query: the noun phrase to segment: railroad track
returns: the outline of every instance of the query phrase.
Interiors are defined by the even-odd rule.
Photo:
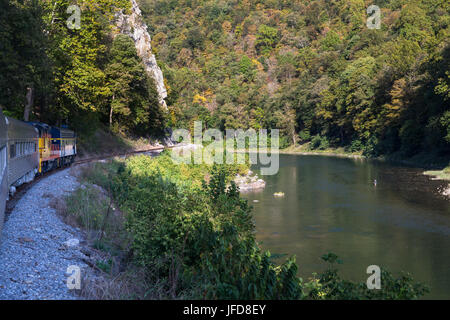
[[[154,151],[160,151],[173,148],[172,146],[165,147],[163,146],[161,147],[153,147],[148,149],[135,151],[131,151],[123,153],[117,153],[111,154],[107,156],[102,156],[83,159],[78,160],[74,161],[73,165],[83,164],[86,163],[103,160],[109,159],[117,157],[131,156],[132,155],[146,153]]]
[[[31,188],[42,179],[50,176],[60,171],[69,168],[67,167],[60,168],[54,169],[42,175],[36,176],[32,182],[23,184],[17,188],[15,194],[9,198],[10,199],[6,202],[5,213],[5,222],[7,221],[10,215],[18,202],[27,192]],[[111,154],[106,156],[101,156],[77,160],[71,165],[78,165],[98,161],[115,158],[116,157],[125,157],[133,155],[138,154],[146,153],[154,151],[161,151],[165,149],[171,149],[171,146],[167,147],[161,146],[163,147],[153,147],[148,149],[128,152]]]

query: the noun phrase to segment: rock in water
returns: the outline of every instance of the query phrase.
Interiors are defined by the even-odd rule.
[[[131,0],[132,6],[130,15],[126,15],[122,12],[118,14],[116,24],[122,34],[129,35],[134,40],[138,55],[143,61],[147,72],[154,78],[156,87],[159,95],[159,100],[162,106],[167,109],[166,101],[164,100],[167,96],[167,90],[165,86],[162,72],[157,64],[155,56],[152,52],[151,43],[151,38],[147,30],[147,26],[144,22],[138,5],[135,0]]]

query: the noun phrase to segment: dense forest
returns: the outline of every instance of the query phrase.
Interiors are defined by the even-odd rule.
[[[129,10],[130,2],[126,0],[82,0],[78,1],[58,0],[54,1],[32,0],[0,0],[0,106],[5,114],[23,120],[25,106],[29,106],[30,119],[55,124],[66,124],[83,134],[92,131],[102,123],[109,126],[116,132],[120,130],[137,135],[146,135],[160,132],[163,127],[163,112],[159,106],[157,92],[152,78],[148,76],[138,55],[133,41],[130,37],[118,34],[114,27],[115,14],[120,10]],[[74,2],[80,7],[79,28],[77,24],[76,10],[69,7]]]
[[[153,79],[146,74],[131,39],[119,34],[114,25],[115,14],[120,10],[130,10],[130,2],[126,0],[55,0],[0,0],[0,106],[6,114],[22,119],[26,108],[30,109],[30,120],[39,120],[54,124],[68,124],[79,132],[88,132],[103,123],[115,132],[144,136],[161,133],[165,127],[191,127],[194,120],[203,120],[205,127],[226,128],[279,128],[282,132],[281,147],[309,144],[311,148],[321,149],[343,147],[348,151],[374,156],[397,154],[406,157],[427,153],[437,157],[450,154],[449,5],[445,0],[340,1],[272,0],[139,0],[140,5],[151,35],[153,50],[163,71],[168,92],[169,115],[160,109]],[[367,27],[367,8],[373,3],[381,7],[381,29]],[[67,10],[71,4],[77,4],[81,10],[80,28],[67,28],[74,11]]]
[[[168,88],[168,103],[171,107],[170,125],[178,127],[188,126],[195,119],[203,120],[206,127],[227,128],[281,128],[283,135],[282,146],[310,142],[314,148],[343,147],[350,151],[362,151],[368,155],[395,154],[410,157],[418,153],[432,153],[437,156],[450,153],[449,63],[449,2],[444,0],[340,1],[310,0],[139,0],[153,39],[153,48],[162,67]],[[381,29],[367,28],[367,9],[372,3],[381,7]]]
[[[370,156],[391,155],[408,158],[424,153],[438,159],[450,156],[450,71],[449,2],[445,0],[346,0],[138,0],[152,38],[152,47],[163,72],[168,92],[167,111],[160,105],[154,80],[146,72],[133,40],[119,31],[115,25],[118,11],[129,12],[131,1],[124,0],[0,0],[0,107],[5,115],[59,125],[66,124],[85,137],[100,127],[122,135],[146,137],[164,134],[166,128],[191,128],[194,120],[202,120],[205,128],[234,129],[280,128],[282,147],[308,145],[313,149],[343,148]],[[366,282],[354,282],[340,278],[336,264],[342,263],[334,253],[322,255],[329,268],[304,280],[297,276],[298,267],[293,257],[278,263],[278,257],[262,250],[256,240],[252,208],[232,180],[237,173],[245,175],[250,168],[233,165],[175,164],[167,151],[156,157],[142,156],[97,163],[81,168],[78,176],[84,185],[64,199],[59,212],[65,220],[85,229],[96,250],[104,252],[115,258],[96,261],[96,269],[112,276],[115,260],[127,269],[124,277],[133,276],[130,296],[116,295],[111,298],[199,299],[416,299],[428,292],[428,288],[404,274],[397,277],[382,268],[383,287],[379,290],[369,290]],[[367,27],[368,7],[374,3],[381,8],[381,29]],[[76,18],[74,3],[81,9],[80,22]]]

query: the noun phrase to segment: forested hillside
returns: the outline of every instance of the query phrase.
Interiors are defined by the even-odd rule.
[[[161,132],[163,128],[164,114],[159,105],[157,93],[153,79],[146,74],[141,60],[138,56],[132,39],[124,35],[115,36],[118,32],[114,26],[115,14],[120,10],[130,10],[130,0],[81,0],[77,1],[61,0],[52,1],[38,0],[0,0],[0,106],[5,114],[23,120],[25,106],[30,105],[30,120],[42,121],[51,124],[67,124],[82,134],[88,134],[103,124],[110,126],[115,132],[119,131],[139,135],[147,135]],[[79,29],[76,25],[75,11],[68,7],[75,3],[80,9]]]
[[[130,2],[126,0],[81,0],[73,2],[82,9],[80,29],[68,29],[67,22],[73,12],[66,12],[71,1],[17,0],[0,0],[0,105],[6,114],[22,119],[26,104],[30,107],[30,120],[38,120],[56,124],[68,124],[78,131],[89,131],[102,123],[117,131],[140,135],[159,133],[165,126],[190,127],[195,119],[203,120],[206,127],[231,128],[280,128],[282,132],[282,146],[310,143],[311,148],[344,147],[349,151],[362,151],[368,155],[398,154],[406,158],[422,152],[441,156],[450,153],[449,4],[444,0],[343,1],[307,0],[224,1],[212,0],[140,0],[140,5],[153,38],[152,45],[163,71],[169,94],[167,101],[171,113],[167,122],[159,104],[153,80],[145,72],[131,40],[124,36],[115,37],[114,16],[121,9],[129,10]],[[367,6],[375,4],[381,8],[381,29],[368,29],[367,24]]]
[[[171,125],[178,127],[187,126],[195,119],[203,120],[207,127],[232,128],[282,128],[284,146],[312,141],[315,148],[337,147],[344,146],[350,151],[361,151],[369,155],[394,154],[410,157],[418,153],[450,154],[449,2],[444,0],[340,1],[314,0],[139,0],[153,39],[153,46],[167,82],[169,96],[167,100],[172,112]],[[376,3],[381,9],[381,29],[370,29],[366,26],[368,6]]]

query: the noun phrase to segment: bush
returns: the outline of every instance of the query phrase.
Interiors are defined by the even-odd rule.
[[[228,183],[230,171],[226,166],[213,166],[206,171],[210,181],[204,181],[205,168],[201,166],[174,165],[169,157],[164,154],[156,159],[141,156],[128,159],[124,165],[116,166],[117,172],[112,180],[112,189],[115,200],[127,216],[126,228],[132,239],[131,252],[132,260],[145,271],[146,280],[151,279],[172,298],[181,297],[193,299],[398,299],[412,299],[422,296],[426,291],[421,285],[414,284],[410,277],[393,278],[388,272],[383,273],[386,289],[375,293],[367,291],[361,283],[354,283],[341,279],[333,267],[305,284],[297,275],[298,268],[294,258],[290,258],[279,266],[274,263],[269,252],[262,252],[255,239],[255,227],[252,219],[251,208],[246,200],[241,199],[239,191],[234,182]],[[333,265],[338,260],[336,255],[328,254],[322,258]]]
[[[310,130],[302,130],[301,132],[300,130],[299,137],[300,141],[309,141],[311,139],[311,135],[309,131]]]
[[[281,135],[279,141],[279,148],[282,149],[289,147],[291,143],[291,141],[290,137],[283,135]]]
[[[254,238],[254,227],[251,217],[251,210],[246,201],[242,200],[235,184],[226,189],[227,171],[224,167],[212,169],[209,183],[204,182],[201,189],[187,189],[184,184],[172,181],[158,172],[151,172],[151,167],[147,166],[144,174],[136,175],[136,170],[130,169],[124,171],[114,179],[114,195],[128,214],[127,229],[133,236],[133,255],[136,262],[152,273],[156,272],[166,278],[168,289],[174,297],[179,291],[190,290],[192,297],[199,298],[230,299],[283,298],[300,298],[301,290],[299,280],[296,276],[296,265],[290,260],[278,270],[269,261],[270,254],[261,254]]]
[[[376,137],[372,136],[371,136],[366,143],[363,149],[363,155],[369,157],[375,157],[379,155],[379,151],[378,140]]]
[[[314,149],[324,150],[328,148],[329,148],[329,142],[327,138],[326,137],[322,137],[319,135],[317,135],[313,137],[311,141],[311,149],[316,150]]]
[[[410,275],[403,273],[396,279],[390,272],[381,267],[381,274],[382,284],[381,289],[368,289],[365,282],[356,283],[346,280],[341,279],[336,268],[334,267],[335,263],[342,264],[342,261],[338,259],[338,256],[332,253],[321,256],[323,260],[329,263],[329,267],[326,271],[315,278],[306,286],[310,289],[305,298],[310,299],[357,300],[410,300],[419,298],[429,292],[429,288],[420,283],[414,283]]]
[[[350,146],[349,149],[350,152],[357,152],[362,150],[364,146],[363,145],[361,141],[362,140],[356,139],[352,141]]]

